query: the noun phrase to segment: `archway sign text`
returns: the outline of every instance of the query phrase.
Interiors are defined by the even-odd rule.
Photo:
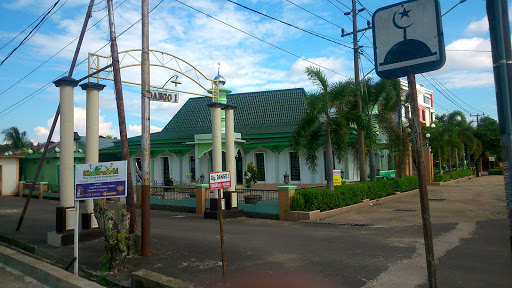
[[[173,103],[178,103],[179,101],[179,93],[175,92],[161,91],[152,90],[150,91],[151,95],[150,101],[155,101]]]

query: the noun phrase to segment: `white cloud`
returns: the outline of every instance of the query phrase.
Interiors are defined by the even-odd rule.
[[[129,125],[128,128],[128,137],[131,137],[141,135],[141,125]],[[150,133],[153,133],[161,131],[164,128],[151,125],[150,126]]]
[[[445,73],[438,77],[441,82],[448,88],[452,89],[461,88],[484,87],[494,87],[494,77],[492,72],[485,72],[463,71],[455,71],[457,72]]]
[[[490,40],[477,37],[472,38],[467,38],[459,39],[446,46],[447,53],[446,66],[447,68],[458,69],[492,69],[492,56],[490,52],[474,52],[477,51],[491,51]],[[461,50],[474,50],[472,51],[459,51]],[[460,50],[458,51],[449,51],[451,50]]]
[[[74,107],[74,132],[78,132],[79,136],[86,136],[86,109],[79,107]],[[99,122],[99,135],[111,135],[119,138],[119,132],[117,129],[113,129],[113,122],[106,122],[100,111]],[[34,131],[38,137],[36,140],[40,142],[46,142],[49,131],[53,122],[53,117],[47,120],[47,127],[38,126],[34,128]],[[51,140],[56,142],[60,140],[60,116]]]
[[[486,16],[480,20],[471,22],[465,30],[466,33],[474,34],[478,34],[485,33],[489,32],[489,24],[487,16]]]

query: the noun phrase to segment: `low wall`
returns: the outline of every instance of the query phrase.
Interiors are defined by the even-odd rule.
[[[195,198],[189,197],[185,197],[181,200],[174,200],[162,199],[158,196],[152,196],[150,197],[151,209],[158,210],[165,210],[169,211],[178,212],[195,213],[196,202]]]
[[[431,186],[439,186],[450,185],[465,181],[477,176],[472,175],[474,176],[469,176],[461,178],[448,181],[444,182],[432,182]]]
[[[259,201],[255,204],[238,204],[238,209],[239,209],[244,211],[244,216],[251,218],[270,219],[275,220],[279,220],[279,202],[269,202]]]
[[[414,194],[420,191],[416,189],[406,192],[397,192],[393,195],[388,196],[381,198],[373,200],[366,199],[359,203],[352,205],[322,212],[319,210],[315,210],[310,212],[300,211],[290,211],[286,213],[286,221],[291,221],[296,222],[300,221],[321,220],[331,217],[346,213],[350,211],[380,203]]]

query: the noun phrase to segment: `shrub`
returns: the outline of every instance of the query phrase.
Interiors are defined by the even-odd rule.
[[[434,178],[433,182],[446,182],[451,180],[451,175],[448,173],[444,173],[446,174],[440,175],[439,174],[434,176]]]
[[[451,179],[457,179],[469,176],[471,176],[473,173],[471,169],[462,169],[448,173],[444,174],[446,175],[450,175]],[[447,179],[446,181],[448,181]]]
[[[304,201],[304,210],[309,211],[318,210],[325,211],[356,204],[365,199],[375,199],[394,194],[396,185],[395,181],[389,180],[381,180],[376,182],[371,182],[357,183],[348,185],[336,186],[334,190],[323,188],[316,188],[299,190],[296,195],[300,195]]]
[[[420,188],[419,187],[418,177],[416,176],[405,176],[407,177],[399,178],[395,179],[395,191],[400,192],[405,192],[410,191],[416,189]]]
[[[293,211],[304,211],[304,200],[302,196],[298,194],[296,194],[291,197],[290,198],[290,210]]]
[[[247,169],[244,173],[245,185],[246,183],[247,188],[253,187],[252,186],[252,185],[257,183],[257,175],[258,173],[256,168],[253,163],[254,162],[249,162],[247,165]]]
[[[503,168],[499,168],[495,169],[489,169],[488,172],[489,175],[503,175]]]

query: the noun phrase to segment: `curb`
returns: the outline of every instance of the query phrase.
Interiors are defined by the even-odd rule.
[[[91,288],[102,288],[103,286],[70,273],[42,261],[30,257],[9,248],[0,243],[0,263],[22,273],[30,276],[40,282],[50,287]]]

